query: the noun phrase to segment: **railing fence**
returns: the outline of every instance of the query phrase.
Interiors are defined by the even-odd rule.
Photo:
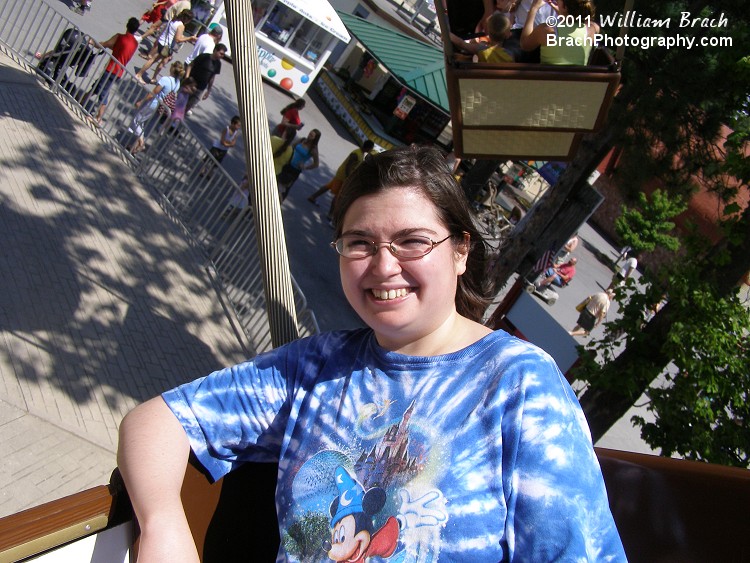
[[[126,149],[134,137],[128,130],[135,112],[134,103],[145,96],[151,87],[140,84],[128,70],[111,87],[103,121],[98,126],[93,119],[101,102],[96,94],[90,95],[112,58],[110,53],[89,44],[89,37],[70,21],[41,0],[16,1],[0,0],[0,49],[25,68],[38,74],[48,87],[94,127],[130,164],[141,181],[160,195],[160,202],[173,218],[177,219],[193,244],[205,257],[207,270],[214,278],[248,341],[244,343],[253,354],[272,348],[251,208],[248,204],[248,194],[218,164],[210,173],[200,173],[217,163],[185,122],[170,124],[169,109],[160,102],[166,115],[155,114],[147,125],[147,149],[133,157]],[[296,281],[292,279],[300,336],[319,333],[317,321]]]

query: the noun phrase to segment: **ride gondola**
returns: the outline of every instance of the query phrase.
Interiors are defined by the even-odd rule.
[[[569,161],[575,156],[584,134],[602,129],[620,80],[620,62],[604,48],[593,49],[589,64],[565,66],[522,63],[484,63],[470,62],[458,57],[450,39],[450,27],[445,0],[434,0],[444,46],[447,85],[451,114],[455,153],[463,158],[481,158],[525,160]]]

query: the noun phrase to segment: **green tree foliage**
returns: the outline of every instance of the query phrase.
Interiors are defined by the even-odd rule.
[[[723,127],[746,101],[749,84],[746,73],[738,72],[738,62],[747,56],[747,46],[750,42],[750,29],[744,3],[733,0],[708,1],[635,2],[634,10],[639,17],[670,22],[670,26],[634,25],[627,30],[631,40],[673,39],[679,35],[682,39],[694,42],[689,50],[686,45],[669,47],[627,48],[623,64],[623,84],[620,95],[626,103],[617,108],[610,124],[618,130],[613,143],[622,150],[617,184],[632,196],[640,192],[645,185],[657,178],[674,193],[686,196],[693,188],[693,179],[717,161],[716,141]],[[603,16],[621,13],[624,1],[620,0],[601,0],[596,2],[598,13]],[[678,27],[684,13],[723,25],[711,27]],[[602,30],[615,36],[620,30],[616,27]],[[720,45],[701,45],[702,41],[724,42]]]
[[[631,92],[626,113],[618,114],[616,142],[623,150],[615,182],[636,194],[648,183],[656,179],[669,188],[671,197],[687,196],[696,179],[709,186],[725,203],[725,239],[707,251],[694,248],[679,266],[696,268],[697,275],[676,269],[657,274],[664,285],[653,284],[677,292],[680,280],[691,278],[696,295],[710,296],[717,308],[724,307],[719,300],[731,299],[744,272],[750,267],[750,212],[741,210],[734,198],[742,191],[747,191],[748,167],[745,151],[748,128],[741,123],[747,115],[747,97],[750,90],[750,76],[746,56],[750,28],[741,3],[719,0],[708,5],[704,2],[636,3],[636,7],[641,16],[679,20],[683,11],[697,17],[726,18],[726,28],[685,28],[678,31],[696,39],[731,37],[732,46],[665,49],[628,49],[624,71],[625,92]],[[606,350],[615,350],[612,340],[600,344],[598,365],[590,356],[586,365],[588,386],[580,401],[597,440],[647,391],[656,399],[661,396],[649,387],[670,363],[682,362],[686,367],[693,348],[680,357],[678,350],[682,327],[688,326],[707,343],[717,343],[710,321],[715,315],[701,315],[690,298],[674,299],[644,327],[641,314],[648,302],[658,301],[660,289],[654,289],[655,295],[630,297],[619,333],[627,334],[622,345],[607,357]],[[678,451],[666,437],[666,430],[660,434],[648,426],[649,439],[662,439],[665,451]],[[713,433],[733,433],[736,426],[717,416]],[[722,143],[722,127],[729,124],[736,129],[727,143]],[[660,32],[651,28],[631,28],[633,35],[645,36]],[[704,364],[704,370],[727,371],[721,364]],[[690,455],[700,459],[709,459],[696,446]],[[711,383],[709,379],[692,380],[697,388]],[[666,418],[658,418],[658,425],[665,430]],[[676,394],[672,401],[687,399],[684,395]],[[599,9],[615,3],[597,2]],[[728,305],[726,311],[740,312]],[[662,35],[676,34],[665,29]],[[695,408],[689,401],[684,408]],[[696,374],[695,369],[680,367]]]
[[[323,541],[330,540],[329,521],[326,515],[321,513],[307,512],[290,526],[282,539],[285,550],[302,561],[312,561],[325,560],[327,556],[323,548]]]
[[[680,246],[678,238],[670,234],[675,229],[675,223],[670,220],[684,211],[687,207],[687,202],[681,197],[671,198],[667,192],[656,189],[649,200],[645,193],[639,193],[638,207],[634,208],[623,206],[621,216],[616,219],[615,224],[616,231],[624,243],[637,251],[652,251],[659,246],[675,252]]]
[[[617,289],[617,298],[621,303],[622,317],[607,324],[603,338],[589,343],[583,351],[584,361],[574,376],[601,391],[600,398],[610,395],[630,397],[629,405],[644,392],[649,399],[645,406],[654,416],[653,422],[634,416],[634,422],[641,427],[643,440],[664,455],[677,454],[686,458],[742,467],[750,466],[750,437],[748,391],[750,387],[750,356],[749,352],[750,314],[735,294],[724,296],[718,294],[715,287],[704,279],[705,260],[690,247],[688,258],[663,271],[659,282],[647,283],[645,290],[637,290],[632,279],[625,288]],[[655,316],[657,306],[666,303],[669,311],[669,322],[658,339],[648,325]],[[617,361],[623,346],[631,352],[638,350],[642,355],[639,361],[622,363]],[[642,381],[654,379],[654,374],[661,375],[645,388]]]
[[[695,286],[681,279],[682,285],[670,284],[670,295],[682,302],[680,318],[673,322],[664,345],[666,354],[672,357],[672,369],[665,371],[665,380],[647,390],[649,401],[648,408],[655,416],[655,422],[647,422],[641,417],[635,417],[635,421],[642,429],[642,437],[653,447],[660,447],[663,455],[677,454],[686,458],[742,467],[750,467],[750,404],[747,399],[750,386],[750,362],[748,334],[750,327],[750,316],[736,297],[719,297],[708,284],[693,279]]]

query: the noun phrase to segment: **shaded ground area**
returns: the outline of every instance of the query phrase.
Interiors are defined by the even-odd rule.
[[[45,87],[0,54],[0,233],[3,243],[0,258],[0,412],[0,516],[105,482],[115,465],[116,431],[121,417],[137,403],[179,383],[242,359],[242,353],[201,262],[177,227],[160,209],[153,194],[146,190],[118,157],[107,150],[96,134],[71,114]]]

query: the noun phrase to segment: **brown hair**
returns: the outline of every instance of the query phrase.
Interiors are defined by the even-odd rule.
[[[418,190],[432,202],[440,219],[453,236],[456,243],[462,240],[463,233],[470,233],[470,249],[464,274],[459,276],[455,302],[458,313],[480,323],[493,294],[489,277],[485,275],[487,259],[486,244],[475,226],[469,204],[463,191],[452,176],[441,151],[431,146],[410,145],[372,155],[363,161],[346,180],[335,201],[333,216],[336,238],[341,235],[343,219],[348,209],[358,198],[396,188],[406,187]]]
[[[188,23],[194,19],[194,12],[189,9],[185,9],[177,15],[178,16],[174,19],[180,21],[185,24]]]
[[[281,109],[280,114],[283,115],[291,108],[302,109],[305,107],[306,103],[303,98],[299,98]]]
[[[487,19],[487,31],[491,40],[496,43],[502,43],[505,39],[511,26],[510,20],[508,18],[505,14],[496,11]]]
[[[585,18],[586,16],[594,17],[596,13],[596,9],[592,0],[563,0],[567,14],[572,16]]]
[[[309,134],[301,141],[312,148],[316,148],[318,144],[321,137],[321,132],[317,129],[312,129],[309,133],[315,133],[315,138],[311,141],[309,138]]]

